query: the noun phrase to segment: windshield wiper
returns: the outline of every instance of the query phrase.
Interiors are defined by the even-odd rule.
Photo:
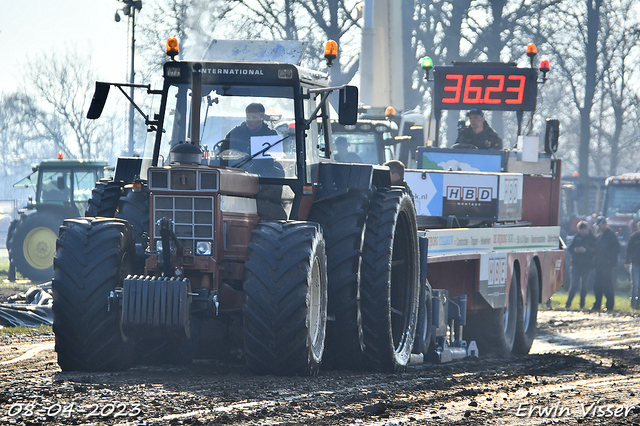
[[[277,141],[272,144],[268,144],[265,148],[257,152],[251,156],[244,159],[234,165],[230,166],[233,168],[238,168],[243,166],[258,156],[264,153],[273,147],[280,143],[289,138],[289,136],[285,136],[285,137]]]

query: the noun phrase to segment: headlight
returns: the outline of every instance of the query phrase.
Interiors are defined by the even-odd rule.
[[[211,242],[206,241],[208,242],[197,242],[196,245],[196,251],[198,255],[211,255],[211,250],[212,246]]]

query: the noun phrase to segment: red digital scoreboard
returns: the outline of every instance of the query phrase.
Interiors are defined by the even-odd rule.
[[[477,108],[484,110],[531,111],[535,109],[537,93],[537,70],[532,68],[520,68],[513,66],[496,66],[455,65],[451,66],[437,66],[433,67],[434,77],[434,108],[458,110]]]

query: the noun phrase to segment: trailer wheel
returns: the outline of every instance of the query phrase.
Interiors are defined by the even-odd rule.
[[[433,296],[432,289],[428,281],[421,292],[420,301],[420,305],[418,317],[418,322],[414,344],[413,353],[427,355],[431,349],[435,349],[436,339],[433,321],[433,313],[432,298]]]
[[[346,197],[317,204],[309,215],[309,220],[321,224],[326,245],[328,284],[328,316],[323,364],[330,368],[357,369],[362,367],[361,332],[359,317],[359,295],[361,256],[368,197],[363,193],[354,193]]]
[[[528,354],[535,338],[537,327],[537,318],[539,299],[539,276],[536,264],[532,262],[529,271],[527,283],[527,302],[523,303],[522,298],[519,293],[518,314],[516,331],[513,354],[524,355]]]
[[[327,271],[324,240],[321,228],[314,224],[299,222],[264,222],[256,226],[252,234],[245,266],[244,291],[245,295],[243,332],[246,361],[250,369],[260,374],[289,375],[317,375],[324,349],[327,308]]]
[[[144,243],[148,242],[148,234],[150,230],[150,190],[145,182],[139,190],[125,189],[124,195],[119,198],[117,218],[124,219],[130,223],[132,227],[135,243]]]
[[[118,201],[122,193],[123,182],[105,178],[97,182],[95,187],[92,191],[91,197],[88,201],[88,205],[85,214],[86,217],[114,217],[118,206]]]
[[[518,312],[517,305],[518,279],[514,270],[512,276],[506,308],[488,309],[474,315],[470,315],[467,319],[467,325],[465,329],[465,334],[469,340],[475,340],[481,355],[485,354],[500,357],[507,357],[511,355],[514,345]]]
[[[120,309],[108,309],[108,296],[117,287],[121,287],[123,279],[131,273],[132,260],[135,255],[130,226],[125,221],[101,218],[95,219],[79,218],[65,220],[61,228],[54,262],[53,297],[55,301],[53,305],[55,344],[59,364],[63,371],[113,371],[129,368],[132,360],[132,342],[122,334],[120,324]]]
[[[377,371],[393,372],[405,368],[409,362],[416,330],[418,316],[420,295],[417,229],[415,209],[410,195],[397,190],[381,190],[374,194],[369,207],[362,258],[361,279],[361,314],[364,358],[368,366]]]
[[[58,230],[63,221],[63,217],[59,214],[43,211],[24,216],[16,225],[11,238],[9,255],[17,271],[25,277],[37,282],[43,282],[51,280],[53,273],[53,262],[58,234]]]

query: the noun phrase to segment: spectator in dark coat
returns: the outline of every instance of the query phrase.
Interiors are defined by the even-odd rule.
[[[631,291],[631,296],[630,300],[632,309],[640,309],[640,302],[639,298],[640,286],[640,222],[637,222],[637,231],[631,234],[627,243],[626,260],[625,268],[630,269],[632,282]]]
[[[585,300],[588,288],[589,277],[593,269],[593,261],[596,249],[596,238],[589,229],[589,224],[585,221],[578,222],[578,232],[574,237],[568,249],[572,255],[571,284],[565,308],[569,309],[573,299],[578,290],[580,290],[580,309],[585,308]]]
[[[390,171],[391,183],[394,186],[401,186],[405,188],[406,192],[410,195],[413,200],[414,196],[408,184],[404,179],[405,167],[404,163],[398,160],[390,160],[382,165],[389,167]]]
[[[613,231],[608,227],[606,218],[603,216],[599,216],[596,221],[598,231],[595,258],[595,278],[594,285],[595,301],[592,310],[597,311],[601,310],[602,296],[606,296],[606,310],[612,310],[614,306],[614,292],[613,269],[617,264],[620,245],[617,237]]]

